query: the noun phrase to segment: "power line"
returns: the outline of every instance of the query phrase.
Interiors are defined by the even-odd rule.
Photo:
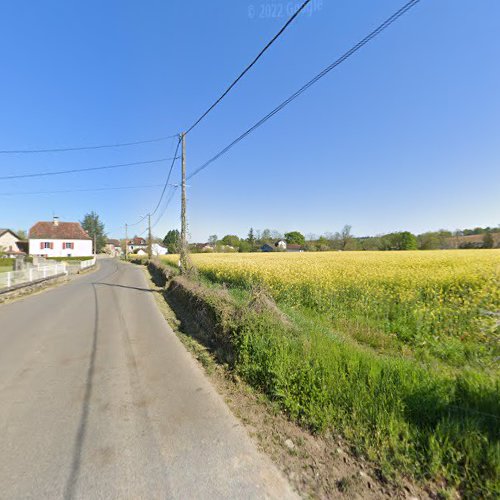
[[[121,164],[107,165],[103,166],[86,168],[78,169],[74,169],[59,171],[52,171],[37,173],[28,174],[24,174],[5,176],[1,176],[0,180],[6,180],[24,178],[31,178],[36,177],[58,175],[71,173],[92,171],[108,169],[112,169],[133,166],[139,165],[152,164],[171,160],[175,160],[177,158],[161,158],[153,160],[141,161]]]
[[[141,218],[138,222],[131,224],[127,224],[128,227],[131,227],[136,226],[143,222],[147,217],[148,215],[146,214],[145,216],[141,217]]]
[[[213,157],[190,174],[187,179],[192,178],[226,153],[242,140],[257,129],[313,85],[331,71],[349,58],[378,35],[386,29],[407,12],[417,4],[421,0],[411,0],[391,16],[368,35],[322,71],[268,114],[236,139]]]
[[[155,184],[153,185],[129,186],[112,187],[92,188],[63,190],[47,191],[40,191],[18,192],[0,192],[0,196],[30,195],[51,194],[70,193],[81,192],[104,191],[120,190],[139,189],[162,187],[162,184]]]
[[[171,158],[172,162],[165,182],[163,186],[163,189],[158,202],[154,210],[144,216],[137,222],[133,224],[128,224],[128,227],[136,226],[143,222],[149,215],[154,215],[157,211],[163,199],[166,190],[169,183],[170,179],[176,159],[179,157],[177,156],[180,144],[180,139],[179,137],[173,158]]]
[[[154,215],[157,211],[160,205],[164,195],[170,179],[175,162],[178,157],[177,156],[181,141],[180,137],[179,137],[172,162],[165,183],[159,200],[155,208],[151,213],[150,211],[150,215]]]
[[[167,200],[167,202],[164,207],[157,219],[152,226],[152,230],[156,226],[163,217],[173,198],[179,186],[174,186],[173,185],[174,189],[171,194]]]
[[[237,78],[231,84],[224,92],[185,132],[187,134],[192,130],[214,109],[243,77],[258,61],[271,46],[281,35],[296,18],[311,0],[306,0],[296,12],[291,17],[280,30],[267,44]]]
[[[41,149],[10,150],[0,150],[0,154],[23,154],[46,153],[63,152],[87,150],[92,150],[108,148],[124,147],[137,145],[158,142],[170,139],[176,135],[173,136],[166,136],[157,138],[138,141],[131,142],[100,145],[92,146],[70,147],[59,148]]]

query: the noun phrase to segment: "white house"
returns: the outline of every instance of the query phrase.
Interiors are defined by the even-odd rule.
[[[16,233],[9,229],[0,229],[0,251],[4,252],[7,256],[12,257],[23,254],[25,249],[21,248],[20,244],[20,240]]]
[[[135,236],[135,237],[128,241],[128,252],[131,253],[136,253],[135,251],[140,250],[138,249],[146,250],[147,248],[147,243],[145,239],[140,237]]]
[[[168,254],[168,249],[157,243],[153,243],[151,246],[153,256],[159,256]]]
[[[34,255],[48,257],[89,257],[93,255],[93,243],[91,238],[78,222],[59,222],[58,216],[51,222],[38,222],[29,230],[29,254]]]
[[[287,250],[287,244],[285,240],[277,240],[279,241],[275,242],[275,247],[279,250]]]

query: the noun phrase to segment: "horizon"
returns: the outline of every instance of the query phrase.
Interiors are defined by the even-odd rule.
[[[423,1],[360,51],[321,80],[279,114],[188,183],[188,226],[192,241],[203,241],[209,234],[247,234],[249,227],[278,227],[316,234],[339,231],[348,220],[355,234],[374,235],[407,230],[415,234],[447,228],[498,226],[500,173],[497,139],[500,134],[500,69],[496,63],[500,49],[497,35],[500,4],[491,0],[472,4],[463,0]],[[75,221],[94,209],[104,222],[110,238],[124,238],[125,223],[134,224],[157,205],[170,162],[158,159],[173,157],[176,140],[168,136],[183,130],[212,103],[284,24],[289,15],[274,18],[256,13],[251,2],[223,2],[219,5],[153,1],[146,7],[131,1],[90,2],[70,6],[56,2],[3,5],[0,25],[9,45],[3,47],[4,75],[0,87],[4,99],[0,125],[0,151],[71,148],[147,141],[137,145],[64,152],[0,154],[2,216],[0,226],[19,230],[58,213],[62,220]],[[353,45],[405,3],[398,0],[356,3],[343,0],[333,3],[317,1],[292,24],[214,111],[187,138],[187,176]],[[165,235],[169,229],[180,227],[180,197],[177,189],[169,187],[154,219],[154,234]],[[73,169],[73,173],[29,178],[39,173]],[[175,164],[171,184],[179,183],[179,163]],[[138,235],[146,229],[145,221],[136,226]],[[5,178],[21,174],[28,177],[15,179]]]

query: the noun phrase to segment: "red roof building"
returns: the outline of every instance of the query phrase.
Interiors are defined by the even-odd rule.
[[[37,255],[47,257],[89,257],[93,255],[93,243],[92,239],[79,222],[60,222],[57,216],[52,222],[44,221],[37,222],[29,231],[29,251],[30,255]]]

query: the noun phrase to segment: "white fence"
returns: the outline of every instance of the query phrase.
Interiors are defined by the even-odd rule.
[[[4,272],[0,273],[0,290],[16,286],[30,283],[39,280],[44,279],[63,274],[67,274],[66,264],[57,264],[53,265],[41,265],[23,270],[19,271]]]
[[[96,257],[93,258],[93,259],[82,261],[80,263],[80,268],[81,270],[89,268],[95,265],[96,263]]]

